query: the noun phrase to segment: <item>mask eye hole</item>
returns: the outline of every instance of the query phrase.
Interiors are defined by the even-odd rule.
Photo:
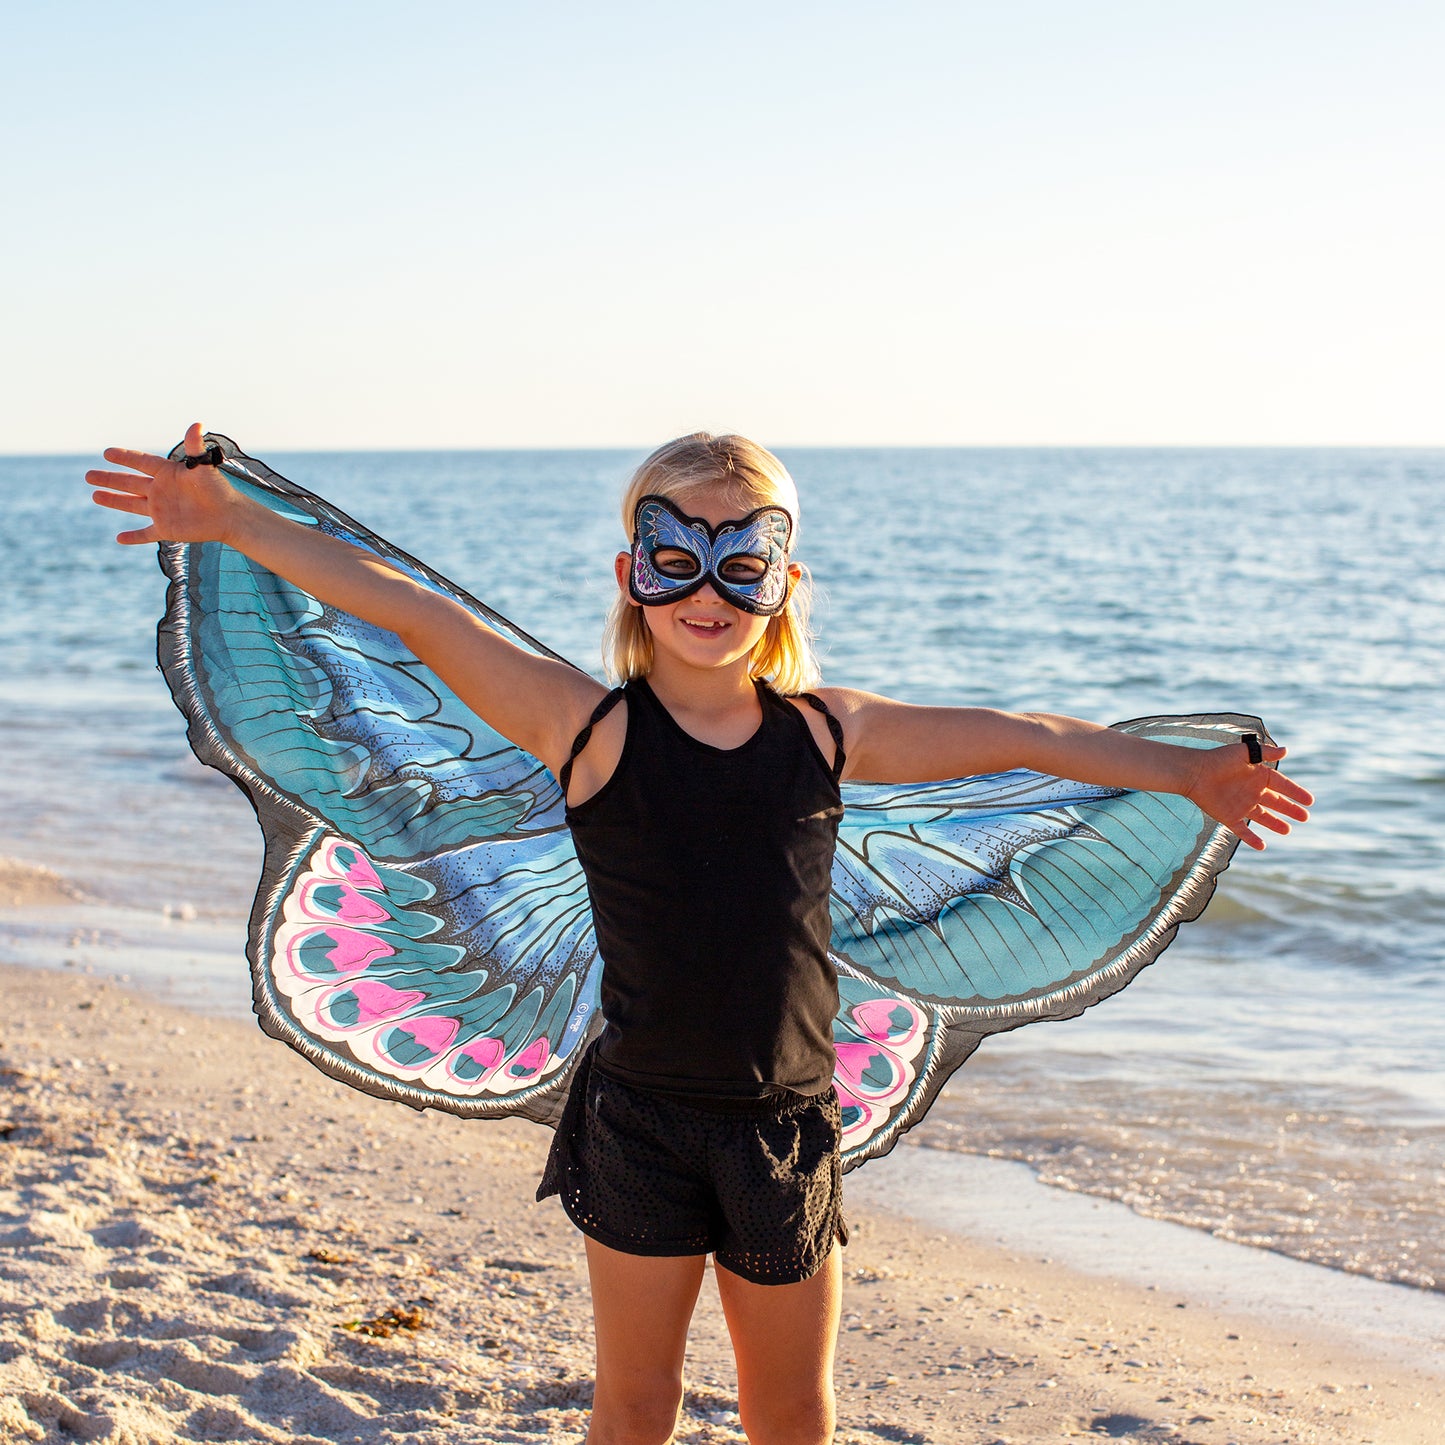
[[[746,554],[740,554],[725,559],[718,571],[724,581],[737,585],[748,585],[760,581],[766,573],[768,564],[764,559]]]
[[[675,548],[661,548],[652,554],[651,561],[654,568],[661,576],[674,580],[687,580],[699,575],[701,568],[698,559],[688,552]]]

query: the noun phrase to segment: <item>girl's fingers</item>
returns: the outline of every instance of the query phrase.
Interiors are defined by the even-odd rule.
[[[206,450],[203,439],[203,430],[201,424],[194,421],[187,429],[184,439],[183,446],[185,453],[189,456],[199,456]]]
[[[1257,816],[1251,820],[1257,824],[1281,835],[1288,834],[1291,830],[1290,823],[1265,810],[1260,810]]]
[[[1298,804],[1291,798],[1277,791],[1271,791],[1262,800],[1262,804],[1275,812],[1299,822],[1307,821],[1309,816],[1307,808]]]
[[[85,472],[85,481],[95,487],[103,487],[111,490],[142,493],[148,490],[151,481],[149,477],[132,473],[112,472],[94,469]]]
[[[1313,805],[1315,798],[1308,790],[1284,775],[1276,773],[1271,780],[1271,788],[1276,793],[1306,807]]]
[[[1315,802],[1312,793],[1275,769],[1270,785],[1277,793],[1307,807]],[[1288,751],[1284,746],[1268,745],[1262,748],[1262,760],[1269,764],[1276,764],[1286,756]],[[1289,813],[1299,821],[1305,821],[1305,814]]]
[[[151,515],[151,504],[147,498],[126,493],[120,493],[96,491],[93,495],[93,501],[110,509],[147,516]]]
[[[1309,817],[1305,810],[1276,795],[1265,795],[1259,799],[1246,817],[1225,825],[1253,849],[1263,850],[1267,843],[1254,828],[1259,827],[1281,836],[1292,832],[1291,820],[1304,821]]]
[[[123,545],[133,545],[163,541],[154,525],[142,529],[124,532],[116,535],[116,541]]]
[[[105,460],[144,473],[149,476],[154,477],[169,464],[167,460],[152,454],[121,448],[108,448],[102,453]]]

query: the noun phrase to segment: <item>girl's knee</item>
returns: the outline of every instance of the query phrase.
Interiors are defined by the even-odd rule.
[[[665,1374],[651,1375],[631,1374],[624,1381],[598,1382],[586,1445],[666,1445],[674,1438],[683,1400],[682,1381],[675,1376]]]
[[[804,1391],[765,1400],[741,1401],[741,1422],[751,1445],[828,1445],[833,1440],[836,1423],[835,1397],[831,1388],[816,1394]]]

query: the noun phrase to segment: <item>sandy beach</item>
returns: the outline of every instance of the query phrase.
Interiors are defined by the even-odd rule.
[[[332,1083],[244,1022],[198,1016],[85,974],[1,968],[6,1014],[0,1037],[0,1438],[9,1441],[368,1441],[577,1442],[585,1436],[591,1380],[589,1305],[579,1240],[554,1202],[531,1202],[549,1136],[519,1120],[483,1125],[379,1103]],[[1027,1442],[1079,1437],[1190,1442],[1412,1442],[1438,1439],[1445,1384],[1423,1356],[1327,1320],[1312,1329],[1135,1279],[1112,1278],[937,1227],[939,1195],[909,1163],[949,1164],[938,1151],[908,1147],[852,1177],[847,1287],[838,1372],[841,1442]],[[682,1441],[741,1441],[726,1333],[709,1284],[694,1324]],[[917,1218],[878,1206],[897,1195]]]

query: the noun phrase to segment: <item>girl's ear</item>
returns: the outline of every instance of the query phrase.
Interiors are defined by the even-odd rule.
[[[788,581],[788,588],[790,595],[793,588],[801,579],[803,575],[803,567],[797,563],[790,563],[787,569]]]
[[[630,594],[631,552],[620,552],[615,557],[614,566],[615,576],[619,590],[628,604],[635,607],[640,605]]]

